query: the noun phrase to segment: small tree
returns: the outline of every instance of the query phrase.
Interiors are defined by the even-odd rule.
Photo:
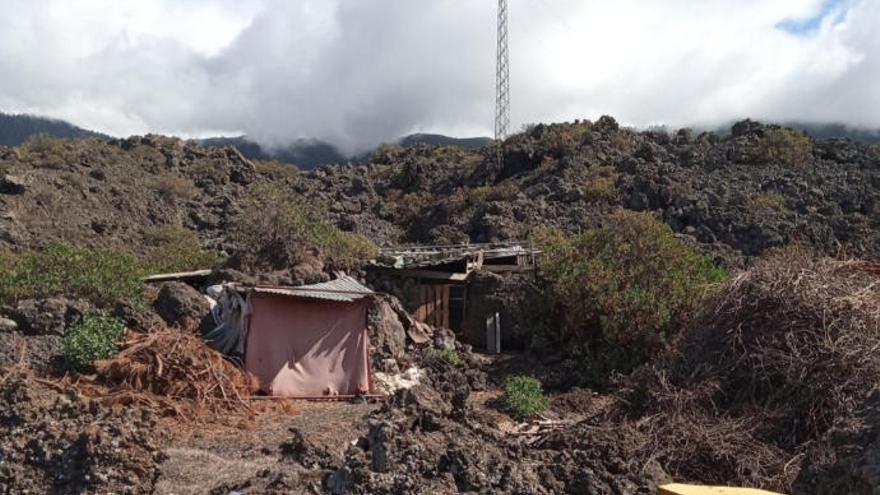
[[[125,328],[123,323],[119,319],[94,316],[87,316],[66,331],[62,341],[62,348],[66,366],[70,369],[77,371],[86,371],[91,370],[95,361],[108,358],[115,354],[118,350],[118,342],[124,334]]]
[[[501,400],[502,408],[516,421],[525,421],[534,417],[545,411],[549,404],[548,400],[544,397],[541,383],[538,379],[527,376],[515,376],[509,378],[505,381],[504,390]]]
[[[804,168],[813,160],[813,144],[809,136],[799,130],[783,128],[779,129],[767,129],[752,152],[752,161],[756,163],[775,163],[791,168]]]
[[[427,364],[434,365],[445,363],[454,366],[458,366],[464,363],[458,352],[453,349],[442,349],[431,348],[425,352],[424,357]]]
[[[316,217],[312,211],[292,197],[289,191],[278,185],[265,183],[256,183],[250,187],[240,213],[233,219],[232,238],[246,258],[245,263],[281,268],[288,267],[300,261],[305,253],[315,250],[332,261],[335,266],[345,269],[361,264],[377,255],[379,251],[374,244],[364,237],[354,233],[341,231],[334,226]]]
[[[144,262],[149,271],[155,273],[172,272],[211,268],[221,263],[222,259],[220,255],[213,251],[203,249],[199,237],[194,231],[178,226],[169,225],[150,228],[144,233],[144,244],[150,248]]]
[[[701,305],[708,284],[722,280],[727,274],[713,264],[712,260],[695,252],[675,236],[668,226],[646,213],[621,212],[610,217],[605,227],[571,238],[556,230],[546,230],[536,233],[535,240],[542,250],[540,272],[549,294],[545,303],[551,306],[545,319],[558,323],[554,326],[542,325],[531,339],[553,347],[565,349],[583,381],[600,386],[612,371],[627,372],[663,348],[682,323]]]

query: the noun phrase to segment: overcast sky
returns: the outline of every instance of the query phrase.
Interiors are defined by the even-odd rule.
[[[192,136],[244,133],[267,145],[301,137],[323,138],[351,152],[414,132],[439,132],[456,135],[491,135],[494,109],[495,0],[0,0],[0,111],[60,117],[84,127],[118,135],[154,132]],[[527,123],[590,118],[609,113],[628,125],[711,125],[742,117],[779,120],[833,121],[880,128],[880,0],[510,0],[512,129]]]

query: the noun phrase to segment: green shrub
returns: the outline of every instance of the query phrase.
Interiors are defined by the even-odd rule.
[[[41,251],[32,251],[19,254],[7,253],[0,255],[0,301],[8,303],[19,299],[61,296],[86,300],[98,306],[108,306],[120,300],[138,302],[143,288],[141,278],[144,274],[141,264],[131,255],[114,251],[91,248],[78,248],[62,245],[52,245]]]
[[[196,233],[183,227],[175,226],[159,226],[148,229],[144,235],[144,243],[149,248],[149,252],[144,261],[146,271],[153,273],[167,273],[212,268],[220,264],[224,260],[218,253],[203,249]]]
[[[427,350],[424,356],[426,363],[430,365],[445,363],[455,366],[463,365],[463,361],[458,352],[453,349],[441,349],[432,348]]]
[[[616,184],[619,177],[619,175],[613,167],[605,166],[591,168],[589,174],[583,185],[583,191],[585,196],[588,201],[603,201],[612,202],[617,200],[619,196],[619,192]]]
[[[423,209],[430,203],[432,196],[430,193],[417,191],[415,192],[405,193],[400,189],[389,189],[386,195],[385,203],[393,206],[395,222],[402,225],[411,225],[416,224],[423,219]]]
[[[459,161],[464,159],[469,153],[457,145],[439,145],[432,148],[431,156],[439,160],[452,161]]]
[[[62,340],[62,350],[66,366],[70,369],[77,371],[89,371],[96,360],[109,358],[118,351],[118,341],[123,337],[125,329],[124,325],[119,319],[94,316],[85,316],[82,320],[67,330]]]
[[[813,160],[813,145],[811,140],[804,132],[793,129],[780,128],[766,130],[760,141],[751,152],[751,159],[753,163],[774,163],[793,168],[804,168]]]
[[[527,376],[515,376],[509,378],[505,381],[504,390],[500,400],[502,408],[514,419],[521,422],[535,417],[545,411],[550,403],[544,396],[541,382],[535,378]]]
[[[561,157],[580,144],[591,134],[593,124],[589,121],[577,121],[569,123],[555,123],[547,125],[543,124],[537,125],[530,128],[526,131],[539,140],[539,145],[548,151],[550,155],[557,157]]]
[[[727,274],[708,258],[695,252],[675,236],[669,227],[646,213],[623,212],[610,216],[605,227],[571,238],[556,230],[537,231],[534,241],[543,250],[539,260],[540,275],[546,287],[543,316],[544,324],[532,329],[526,337],[546,347],[564,349],[569,358],[578,365],[578,378],[591,386],[602,386],[609,375],[615,371],[628,372],[665,347],[683,322],[699,308],[710,284],[723,280]]]
[[[331,261],[336,268],[348,269],[362,264],[378,255],[378,250],[374,244],[360,235],[342,231],[319,218],[293,198],[287,190],[277,184],[257,183],[250,187],[240,213],[232,220],[231,239],[240,248],[241,257],[246,264],[279,268],[292,266],[302,260],[307,253],[316,250]]]
[[[400,156],[405,151],[400,145],[391,143],[381,143],[373,152],[370,157],[370,161],[377,164],[382,164],[389,165],[395,163]]]

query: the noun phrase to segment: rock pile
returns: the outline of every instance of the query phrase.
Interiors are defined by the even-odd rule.
[[[38,380],[27,373],[12,370],[0,372],[0,457],[0,494],[33,493],[77,494],[82,493],[112,493],[127,494],[150,493],[159,474],[158,467],[163,457],[153,438],[156,425],[149,411],[133,408],[118,410],[106,409],[78,397],[74,391],[63,391]]]

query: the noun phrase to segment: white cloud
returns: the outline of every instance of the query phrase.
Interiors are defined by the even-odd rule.
[[[490,134],[494,100],[495,2],[488,0],[300,0],[218,1],[0,0],[5,16],[0,17],[0,109],[58,116],[90,128],[117,134],[156,132],[202,135],[213,132],[244,132],[266,143],[280,143],[296,137],[319,137],[355,150],[414,131],[436,131],[457,134]],[[674,125],[714,124],[745,116],[768,119],[834,120],[864,126],[880,126],[880,35],[875,29],[880,3],[875,0],[681,0],[510,0],[513,128],[529,122],[595,118],[606,112],[631,125],[669,124]],[[794,34],[778,27],[784,19],[803,24],[823,13],[813,29]]]

